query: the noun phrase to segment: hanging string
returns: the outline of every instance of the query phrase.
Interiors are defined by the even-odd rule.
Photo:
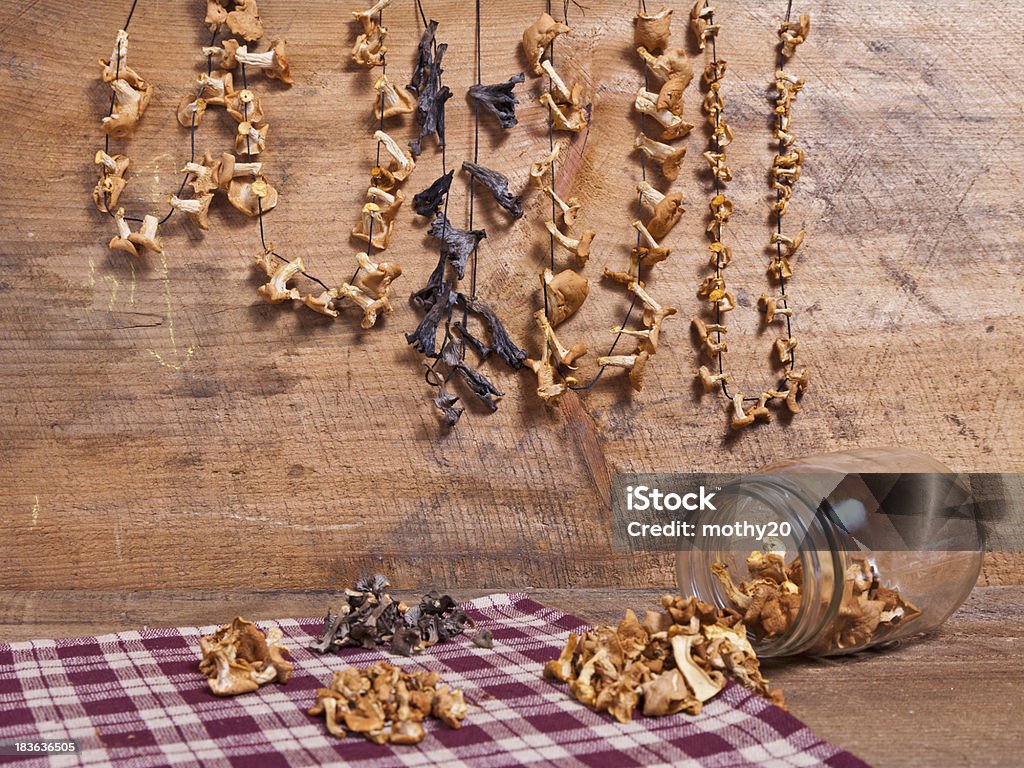
[[[476,0],[475,5],[476,82],[477,86],[482,83],[481,14],[481,0]],[[475,302],[477,296],[477,283],[479,242],[475,242],[471,257],[471,284],[470,299]],[[474,137],[473,160],[475,166],[479,161],[479,111],[480,99],[474,99]],[[469,185],[469,230],[473,231],[474,225],[475,197],[475,174],[471,173]],[[464,302],[463,308],[462,329],[468,329],[469,304]],[[463,333],[460,343],[460,354],[465,360],[466,348],[466,339]]]

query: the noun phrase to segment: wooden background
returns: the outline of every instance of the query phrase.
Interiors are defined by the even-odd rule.
[[[325,589],[376,568],[404,589],[437,584],[452,589],[601,586],[668,587],[674,578],[667,558],[618,555],[610,550],[603,497],[609,471],[756,468],[773,460],[852,447],[903,445],[931,454],[956,470],[1023,471],[1021,385],[1022,79],[1024,17],[1012,3],[927,1],[796,2],[795,12],[812,12],[813,33],[791,67],[809,81],[796,106],[796,126],[809,158],[788,221],[809,231],[793,285],[800,363],[810,368],[813,383],[799,418],[731,436],[718,402],[700,402],[692,385],[693,350],[686,324],[705,265],[703,232],[708,188],[700,157],[705,135],[695,131],[679,186],[690,209],[670,239],[676,251],[649,281],[653,294],[679,306],[641,394],[633,396],[616,376],[552,413],[536,400],[532,375],[488,367],[507,396],[494,416],[471,407],[452,434],[439,428],[416,356],[401,336],[418,322],[406,296],[422,285],[436,258],[421,221],[406,208],[390,256],[403,265],[395,313],[375,331],[361,332],[352,310],[337,321],[259,302],[250,259],[259,245],[256,225],[219,200],[207,235],[179,218],[163,231],[167,262],[151,256],[135,265],[105,248],[113,227],[88,199],[109,91],[96,77],[128,9],[128,1],[10,0],[0,5],[0,100],[5,118],[0,153],[0,520],[3,532],[0,586],[4,590]],[[260,5],[270,36],[288,38],[296,84],[290,89],[255,78],[272,128],[267,170],[281,192],[281,206],[267,217],[268,240],[330,283],[349,277],[356,245],[349,240],[373,154],[370,75],[349,65],[353,2],[266,0]],[[592,130],[572,146],[558,186],[585,201],[583,220],[599,230],[589,276],[625,259],[639,165],[630,148],[637,126],[629,105],[642,76],[630,51],[632,3],[588,0],[586,13],[569,11],[575,34],[557,46],[558,66],[593,89]],[[752,301],[764,288],[768,112],[774,29],[785,4],[720,1],[721,55],[731,65],[725,87],[733,127],[734,284],[743,287],[729,340],[741,389],[767,382],[769,335],[759,334]],[[172,112],[199,68],[206,35],[198,2],[142,0],[132,25],[130,63],[160,89],[128,151],[134,164],[124,203],[136,213],[161,207],[188,155],[188,136]],[[534,193],[514,227],[484,199],[476,210],[489,235],[481,249],[481,295],[497,307],[516,338],[536,353],[528,309],[539,302],[536,274],[547,253],[539,225],[547,201]],[[427,0],[447,42],[449,163],[467,157],[473,121],[463,93],[473,79],[472,5],[467,2]],[[481,161],[523,183],[529,162],[546,153],[546,123],[534,79],[521,88],[520,126],[500,136],[487,121],[481,130]],[[484,3],[483,78],[493,83],[523,69],[517,41],[542,2]],[[591,298],[564,335],[603,348],[624,307],[621,295],[594,281]],[[420,31],[412,2],[397,0],[389,12],[389,74],[405,82]],[[982,575],[987,584],[1024,582],[1021,556],[994,555]],[[198,134],[199,148],[226,149],[233,121],[212,111]],[[429,143],[408,189],[419,190],[439,175],[441,158]],[[454,187],[450,217],[465,225],[465,185]],[[684,41],[686,7],[675,2],[675,41]],[[695,87],[686,104],[690,122],[700,122]],[[410,137],[408,122],[388,129]]]

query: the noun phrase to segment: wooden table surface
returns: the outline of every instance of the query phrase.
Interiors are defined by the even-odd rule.
[[[1024,587],[978,587],[955,615],[934,635],[906,642],[900,648],[834,659],[794,659],[765,662],[765,671],[772,684],[783,687],[789,709],[822,737],[850,751],[877,767],[1021,766],[1024,735]],[[25,591],[0,601],[0,641],[93,634],[146,626],[202,625],[224,621],[239,613],[253,620],[322,615],[333,600],[330,592],[179,592],[153,591],[113,592],[67,591],[61,592]],[[655,590],[589,589],[559,590],[530,590],[534,599],[597,623],[616,623],[627,606],[639,610],[656,605],[661,593]],[[460,600],[478,596],[474,593],[458,593]],[[418,593],[395,593],[412,600]]]

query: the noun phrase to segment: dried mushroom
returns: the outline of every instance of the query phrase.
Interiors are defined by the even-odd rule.
[[[573,238],[561,232],[555,222],[546,221],[545,226],[556,242],[575,256],[579,264],[584,265],[589,260],[591,244],[597,233],[593,230],[585,230],[579,238]]]
[[[558,157],[560,153],[560,145],[555,144],[551,150],[549,155],[540,161],[531,163],[529,175],[535,186],[542,189],[546,184],[546,179],[551,173],[552,165]]]
[[[259,154],[266,150],[266,143],[269,132],[269,125],[265,124],[258,126],[246,120],[238,124],[235,139],[235,152],[239,154],[245,154],[251,157]]]
[[[253,179],[234,178],[230,181],[228,189],[228,198],[232,205],[237,209],[250,216],[255,217],[259,216],[261,211],[265,214],[277,206],[278,194],[275,188],[261,175]]]
[[[467,626],[473,627],[473,621],[461,610],[450,596],[432,592],[424,596],[418,605],[410,607],[394,599],[389,593],[390,583],[382,574],[361,578],[351,589],[344,589],[339,606],[328,611],[321,637],[308,647],[317,653],[336,652],[345,647],[354,646],[373,648],[379,645],[391,645],[400,631],[411,629],[418,633],[418,638],[410,650],[418,651],[462,634]],[[408,637],[403,635],[398,642],[408,644]]]
[[[393,138],[383,131],[377,130],[374,134],[374,139],[380,143],[391,159],[386,170],[396,181],[401,182],[408,178],[415,166],[415,162],[411,153],[402,149],[398,143]]]
[[[288,287],[288,282],[304,271],[304,266],[301,256],[290,262],[282,262],[270,273],[270,267],[272,263],[269,259],[269,253],[256,258],[257,265],[267,272],[270,278],[269,282],[259,287],[256,292],[268,302],[273,304],[301,300],[301,295],[297,289]]]
[[[265,635],[255,624],[237,616],[231,623],[220,626],[213,635],[201,637],[199,642],[202,655],[198,670],[207,678],[211,692],[219,696],[230,696],[252,691],[269,682],[287,683],[291,675],[294,665],[286,659],[291,653],[280,641],[282,636],[280,629],[273,626]]]
[[[431,21],[424,32],[419,45],[417,61],[409,88],[418,98],[416,113],[416,121],[420,129],[418,138],[409,144],[414,158],[421,154],[423,139],[430,135],[435,135],[439,148],[445,147],[445,104],[452,95],[451,89],[441,83],[443,57],[447,49],[447,43],[435,44],[437,22]]]
[[[413,200],[413,208],[418,215],[426,217],[433,217],[437,215],[453,180],[454,170],[451,170],[434,181],[429,187],[414,195]]]
[[[680,713],[699,714],[705,704],[725,687],[727,676],[781,706],[783,702],[781,690],[770,690],[760,671],[759,662],[746,637],[744,626],[735,610],[721,611],[693,597],[687,599],[667,595],[662,598],[662,612],[648,611],[641,623],[631,609],[617,627],[601,626],[580,635],[570,634],[566,645],[559,657],[544,664],[544,677],[567,684],[570,695],[594,710],[607,713],[619,722],[630,722],[638,705],[644,716],[655,717]]]
[[[466,264],[470,256],[481,240],[486,237],[486,232],[482,230],[465,230],[456,228],[443,213],[435,217],[427,234],[441,242],[441,256],[448,261],[455,270],[460,279],[464,277]]]
[[[542,286],[545,293],[549,320],[552,326],[556,326],[563,322],[575,313],[582,305],[588,296],[589,288],[589,283],[586,278],[570,269],[565,269],[555,276],[550,269],[545,269],[542,275]]]
[[[475,163],[464,161],[462,165],[462,170],[467,171],[476,179],[480,181],[490,192],[497,203],[515,219],[521,218],[524,214],[523,203],[521,198],[512,194],[508,188],[509,182],[508,178],[503,174]]]
[[[125,218],[125,212],[123,208],[118,208],[114,215],[114,219],[117,232],[116,236],[109,241],[108,247],[112,250],[122,251],[136,257],[139,255],[136,246],[131,240],[131,230],[129,225]]]
[[[407,672],[382,661],[362,669],[350,667],[335,672],[329,687],[316,689],[316,702],[307,712],[313,716],[324,716],[328,732],[341,739],[350,734],[359,735],[376,744],[406,745],[419,743],[426,735],[423,723],[432,717],[457,730],[469,712],[461,691],[441,684],[439,672],[418,670]]]
[[[496,116],[501,127],[506,129],[514,127],[517,123],[515,108],[518,102],[513,91],[516,84],[524,83],[525,75],[521,72],[501,83],[486,85],[479,84],[470,86],[467,93],[469,98]]]
[[[205,231],[209,229],[209,221],[208,217],[210,205],[214,197],[213,193],[208,193],[192,199],[182,199],[174,195],[170,196],[167,201],[172,208],[188,215],[191,219],[201,230]]]
[[[234,0],[234,8],[226,14],[225,21],[232,34],[241,37],[249,43],[255,42],[263,38],[264,31],[255,0]]]
[[[417,101],[416,96],[403,86],[391,83],[383,73],[376,81],[374,86],[377,96],[374,108],[375,117],[379,120],[392,118],[404,114],[412,113],[416,108]]]
[[[551,93],[545,91],[540,98],[540,103],[548,109],[551,115],[553,129],[577,133],[583,130],[588,123],[586,113],[583,107],[570,105],[568,113],[556,102]]]
[[[153,86],[145,84],[141,90],[137,89],[123,79],[116,79],[110,83],[114,93],[113,108],[110,115],[102,119],[102,129],[110,137],[116,139],[127,139],[133,135],[138,123],[146,111],[154,92]]]
[[[544,72],[540,64],[545,54],[545,50],[557,36],[571,32],[569,27],[557,21],[547,13],[542,13],[536,21],[524,30],[522,44],[524,54],[531,67],[533,73],[538,76]]]
[[[363,11],[353,11],[351,15],[362,24],[362,32],[358,37],[353,47],[351,57],[354,62],[369,69],[382,66],[388,49],[384,44],[387,36],[387,29],[377,23],[382,10],[390,4],[391,0],[380,0],[372,7]]]
[[[639,150],[647,157],[659,163],[663,177],[669,181],[675,181],[678,177],[687,150],[686,146],[676,147],[651,139],[641,132],[635,139],[634,148]]]
[[[795,53],[796,47],[804,42],[809,34],[810,22],[810,16],[802,13],[796,22],[790,20],[782,22],[779,29],[779,35],[782,45],[781,52],[783,57],[788,58],[792,57]]]
[[[103,82],[110,84],[119,79],[123,80],[132,88],[139,90],[146,90],[148,86],[145,80],[127,64],[128,42],[128,32],[119,29],[112,54],[109,60],[100,59],[99,63],[103,68],[102,78]]]
[[[656,94],[641,87],[637,92],[634,103],[634,107],[638,112],[650,116],[663,127],[661,138],[667,140],[673,140],[687,135],[692,130],[693,125],[683,120],[681,116],[666,108],[659,107],[660,94]]]
[[[652,211],[652,218],[645,224],[652,236],[658,241],[663,240],[679,220],[684,212],[681,193],[663,194],[648,183],[643,181],[636,186],[643,205]]]
[[[709,19],[713,18],[715,8],[706,0],[696,0],[690,15],[690,28],[697,40],[699,48],[703,52],[708,41],[712,40],[719,30],[719,25],[709,23]]]
[[[674,79],[681,79],[688,85],[693,76],[693,72],[685,48],[678,48],[667,50],[660,55],[656,56],[643,46],[638,46],[637,52],[645,63],[648,73],[664,83]]]
[[[94,163],[100,168],[100,177],[93,191],[93,201],[99,211],[105,213],[116,210],[120,196],[128,183],[125,177],[130,165],[130,159],[124,155],[109,156],[104,150],[98,150],[94,157]]]
[[[671,19],[672,9],[662,7],[655,13],[651,14],[644,12],[638,13],[635,18],[634,40],[637,46],[641,46],[653,53],[663,50],[668,46],[671,32]]]
[[[882,585],[881,577],[873,563],[862,557],[852,557],[844,572],[841,602],[832,623],[823,629],[811,651],[819,653],[854,650],[885,640],[921,614],[920,610],[903,598],[898,590]],[[798,555],[787,564],[783,553],[753,551],[746,560],[749,579],[736,585],[726,565],[719,560],[711,566],[713,574],[722,586],[729,600],[743,615],[743,621],[757,640],[778,637],[789,631],[797,620],[804,598],[802,561]]]
[[[393,307],[390,301],[390,289],[392,282],[403,274],[400,265],[387,262],[374,263],[367,254],[361,251],[356,257],[359,266],[352,283],[344,283],[337,291],[338,299],[346,299],[357,305],[363,312],[362,329],[373,328],[379,316],[393,313]]]
[[[562,200],[551,186],[543,188],[555,204],[562,215],[563,221],[567,227],[571,228],[575,226],[577,215],[582,206],[578,199],[574,197],[570,197],[568,201]]]
[[[210,46],[202,50],[208,55],[219,54],[222,69],[233,69],[240,64],[252,69],[261,70],[268,79],[275,79],[289,85],[294,83],[290,70],[290,62],[287,55],[287,44],[285,40],[278,40],[273,42],[269,50],[262,52],[250,52],[247,46],[238,44],[235,40],[229,39],[222,41],[222,47]]]
[[[156,253],[162,253],[163,251],[158,239],[158,234],[159,219],[153,215],[147,215],[145,216],[138,232],[131,233],[128,237],[129,241],[138,247],[150,250]]]

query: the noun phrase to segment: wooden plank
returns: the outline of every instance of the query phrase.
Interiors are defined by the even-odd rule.
[[[104,248],[112,228],[88,201],[107,90],[97,80],[96,58],[107,55],[129,4],[122,0],[67,5],[56,0],[9,0],[0,11],[0,94],[7,138],[0,150],[0,332],[0,517],[5,537],[0,589],[324,589],[371,569],[388,571],[397,585],[671,586],[673,572],[666,557],[638,558],[611,551],[604,522],[603,471],[755,468],[775,459],[848,447],[901,444],[935,456],[957,470],[1021,471],[1020,269],[1022,140],[1017,131],[1024,94],[1018,63],[1024,54],[1019,10],[988,0],[965,9],[935,0],[903,0],[882,10],[868,1],[795,3],[815,17],[812,35],[792,67],[809,79],[796,110],[808,162],[790,219],[809,233],[794,284],[801,360],[813,373],[804,413],[791,422],[730,436],[718,405],[699,402],[690,381],[695,359],[685,320],[696,308],[707,188],[696,134],[679,184],[690,209],[670,239],[676,254],[656,270],[650,289],[681,307],[640,395],[613,376],[579,400],[581,419],[545,410],[532,393],[531,376],[494,369],[495,380],[508,394],[496,415],[471,410],[451,435],[438,428],[416,356],[402,339],[418,317],[404,299],[425,280],[435,258],[422,223],[406,210],[391,253],[404,267],[394,314],[374,332],[361,332],[352,311],[338,321],[258,303],[249,258],[259,248],[255,224],[219,202],[207,235],[178,220],[164,230],[167,264],[151,257],[135,266]],[[255,79],[273,129],[265,161],[283,199],[267,220],[268,238],[287,256],[302,256],[313,273],[333,282],[349,277],[355,245],[347,240],[373,153],[370,76],[346,63],[354,28],[337,2],[309,0],[299,13],[279,0],[260,3],[270,35],[288,37],[297,85],[289,89]],[[564,333],[599,350],[624,306],[621,295],[596,281],[602,266],[620,264],[630,241],[638,163],[630,148],[637,126],[629,105],[642,76],[631,53],[631,21],[623,3],[595,0],[570,11],[574,34],[557,48],[558,66],[593,90],[594,120],[588,136],[574,143],[558,186],[584,202],[583,222],[600,230],[588,274],[594,279],[591,299]],[[734,282],[743,288],[730,339],[739,389],[766,382],[768,336],[758,332],[753,300],[765,286],[767,111],[773,29],[785,5],[720,2],[721,54],[731,64],[726,90],[734,125]],[[132,25],[131,62],[160,89],[129,152],[134,168],[124,203],[134,210],[160,209],[188,155],[188,137],[172,113],[200,66],[205,33],[194,1],[141,2]],[[545,199],[531,195],[526,218],[511,226],[483,199],[476,210],[489,235],[481,250],[480,295],[497,306],[515,336],[537,354],[528,308],[539,304],[536,274],[546,257]],[[473,33],[464,2],[429,0],[447,42],[449,163],[468,156],[473,122],[463,92],[473,80]],[[523,184],[528,164],[546,152],[547,132],[536,79],[523,88],[520,128],[502,136],[484,123],[480,158]],[[483,78],[495,82],[523,68],[516,41],[543,3],[510,0],[498,11],[485,7]],[[407,78],[418,33],[413,3],[400,0],[388,11],[390,75]],[[199,149],[225,150],[231,121],[211,111],[199,132]],[[1024,560],[1007,556],[985,575],[992,584],[1024,581]],[[440,171],[441,158],[430,146],[410,186],[420,189]],[[467,196],[460,180],[449,213],[464,224]],[[699,124],[699,97],[690,92],[686,116]],[[982,55],[965,54],[966,41],[985,40]]]
[[[1024,686],[1024,587],[978,587],[958,612],[935,635],[906,642],[900,648],[833,659],[795,659],[765,662],[766,676],[785,691],[788,707],[820,735],[877,766],[1017,765],[1022,734],[1019,714]],[[7,640],[106,632],[143,626],[188,625],[226,621],[237,613],[256,619],[320,615],[331,602],[330,592],[125,591],[70,591],[23,591],[7,595],[0,605],[0,639]],[[627,605],[639,610],[656,605],[661,593],[656,590],[584,589],[569,590],[531,589],[533,598],[598,623],[619,621]],[[456,597],[469,599],[479,594],[459,591]],[[403,598],[419,598],[415,592],[403,592]]]

